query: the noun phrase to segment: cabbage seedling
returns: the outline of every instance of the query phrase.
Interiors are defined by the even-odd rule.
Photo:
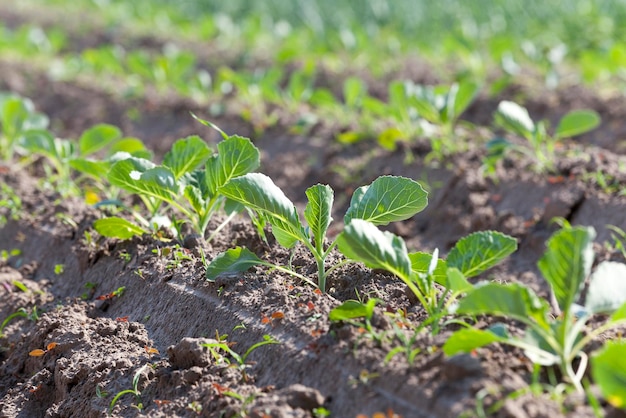
[[[271,224],[273,233],[279,243],[286,248],[293,248],[296,243],[302,243],[310,250],[316,261],[318,270],[317,285],[322,292],[326,292],[326,279],[331,272],[345,263],[343,262],[326,269],[325,261],[331,251],[338,244],[336,240],[325,246],[326,234],[329,226],[332,221],[331,214],[334,195],[330,186],[318,184],[306,190],[308,201],[304,214],[308,227],[301,222],[295,206],[273,182],[269,177],[259,173],[251,173],[232,180],[221,188],[219,192],[228,198],[245,206],[265,219]],[[359,187],[353,194],[350,205],[344,217],[345,224],[364,219],[376,225],[386,225],[391,222],[408,219],[425,208],[427,204],[427,193],[420,184],[408,178],[391,176],[380,176],[371,185]],[[227,251],[217,256],[207,268],[207,278],[212,281],[221,274],[244,271],[254,265],[268,265],[278,268],[315,285],[311,280],[291,270],[264,262],[247,249],[239,247]]]
[[[441,318],[447,314],[447,308],[460,296],[474,288],[466,279],[475,276],[494,266],[516,250],[517,244],[515,238],[493,231],[485,231],[472,234],[459,240],[450,252],[446,261],[438,259],[438,250],[432,255],[420,252],[408,253],[405,243],[401,238],[389,232],[380,231],[374,224],[360,219],[354,219],[337,238],[339,250],[349,259],[363,263],[370,268],[387,270],[402,280],[416,297],[429,315],[433,334],[438,332]],[[443,288],[443,294],[439,296],[439,290],[436,284]]]
[[[222,207],[230,215],[209,239],[225,225],[242,207],[229,202],[219,190],[233,178],[254,171],[259,165],[260,155],[258,149],[246,138],[238,136],[227,136],[222,132],[224,140],[217,145],[217,153],[212,153],[207,144],[197,136],[193,136],[178,140],[166,155],[162,165],[157,165],[145,159],[131,158],[116,162],[108,173],[108,178],[111,184],[138,195],[143,201],[153,217],[157,215],[162,205],[166,205],[182,214],[182,222],[190,222],[195,232],[203,236],[213,215]],[[134,235],[145,232],[144,229],[120,218],[104,218],[93,224],[97,231],[103,235],[126,239]]]
[[[551,287],[558,307],[562,311],[557,318],[550,316],[548,302],[538,297],[532,290],[520,283],[503,284],[491,283],[478,285],[463,298],[453,310],[456,314],[501,316],[521,322],[527,329],[525,336],[519,338],[509,334],[506,325],[498,323],[486,330],[468,328],[455,332],[442,347],[447,355],[465,352],[496,342],[521,347],[532,362],[544,366],[558,366],[566,378],[582,393],[583,389],[582,382],[587,365],[588,358],[582,349],[602,332],[626,322],[626,283],[623,279],[626,275],[626,265],[614,262],[602,262],[591,276],[584,307],[576,304],[591,269],[594,256],[592,246],[595,230],[585,227],[561,229],[551,237],[547,244],[548,248],[538,263],[539,269]],[[583,334],[587,321],[597,314],[612,314],[606,323]],[[580,361],[575,371],[572,363],[577,357]]]
[[[539,172],[552,172],[556,169],[554,165],[556,145],[562,139],[576,136],[592,130],[600,124],[600,116],[593,110],[576,110],[568,113],[560,120],[553,134],[548,134],[547,121],[534,122],[530,117],[527,109],[511,101],[501,101],[495,114],[495,124],[510,134],[521,136],[528,142],[523,146],[518,146],[500,138],[493,139],[487,146],[489,154],[485,162],[487,169],[492,170],[496,161],[504,156],[505,152],[510,149],[525,155],[529,157],[535,161],[535,169]]]

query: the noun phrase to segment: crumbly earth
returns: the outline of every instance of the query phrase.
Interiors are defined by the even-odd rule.
[[[377,412],[406,417],[494,416],[519,417],[595,416],[583,397],[576,394],[533,393],[527,388],[533,377],[533,366],[520,350],[491,345],[466,355],[445,357],[439,348],[455,328],[451,324],[435,336],[425,331],[417,335],[409,347],[420,351],[411,362],[405,352],[388,356],[406,334],[425,320],[425,314],[400,281],[388,274],[353,264],[332,274],[327,295],[292,277],[263,267],[208,283],[203,262],[236,245],[243,245],[267,261],[283,265],[289,262],[301,273],[314,278],[315,261],[300,247],[292,255],[278,246],[271,237],[264,243],[246,218],[236,218],[210,244],[200,240],[176,241],[145,236],[125,242],[98,237],[91,227],[100,212],[77,199],[64,199],[44,187],[37,166],[0,165],[0,181],[17,192],[23,209],[14,218],[7,208],[0,208],[9,221],[0,228],[0,250],[21,250],[0,263],[0,320],[7,318],[0,340],[0,417],[200,416],[215,417],[316,417],[326,408],[335,417],[371,416]],[[438,247],[444,256],[457,240],[474,231],[494,229],[517,237],[520,250],[479,279],[526,283],[546,298],[549,292],[535,265],[556,226],[550,222],[556,217],[597,228],[596,260],[625,260],[605,243],[614,242],[607,224],[626,229],[626,197],[604,192],[589,174],[602,170],[616,184],[626,184],[623,132],[624,102],[600,97],[580,87],[540,93],[517,85],[496,98],[481,96],[465,115],[466,121],[486,125],[499,101],[522,93],[533,99],[527,102],[533,117],[555,119],[572,108],[590,107],[602,113],[603,127],[565,147],[557,176],[535,175],[524,160],[505,159],[492,178],[482,175],[483,144],[491,133],[471,131],[470,149],[437,165],[423,162],[430,146],[420,141],[388,152],[367,141],[346,148],[333,141],[337,126],[319,125],[307,135],[292,134],[282,123],[260,135],[237,117],[225,115],[213,121],[225,131],[251,137],[263,153],[261,171],[269,175],[302,210],[305,204],[304,189],[318,182],[331,185],[337,195],[330,235],[341,232],[341,219],[353,190],[385,173],[420,179],[430,190],[429,207],[414,218],[390,227],[412,250],[431,251]],[[32,97],[38,109],[49,115],[59,137],[78,137],[84,129],[102,121],[120,126],[126,135],[140,137],[160,158],[176,139],[194,133],[215,144],[219,135],[191,119],[189,111],[202,115],[207,110],[177,97],[124,101],[95,87],[51,80],[42,72],[14,63],[0,61],[0,88]],[[328,312],[344,300],[379,297],[370,332],[359,325],[329,322]],[[226,344],[239,355],[267,338],[277,342],[256,347],[242,365],[217,346]],[[620,413],[603,404],[604,413],[618,417]],[[110,294],[123,286],[121,295]],[[480,317],[477,326],[488,325]],[[40,349],[44,355],[29,355]]]

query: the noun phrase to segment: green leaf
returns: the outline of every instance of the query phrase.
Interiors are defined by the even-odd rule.
[[[493,231],[484,231],[471,234],[459,240],[452,249],[447,258],[447,263],[448,267],[454,267],[460,270],[466,278],[473,277],[496,265],[517,249],[517,243],[516,239],[501,233]]]
[[[411,264],[412,276],[416,282],[417,282],[422,293],[429,293],[432,288],[434,282],[444,285],[446,281],[446,270],[447,268],[445,260],[439,259],[437,256],[437,262],[434,269],[431,273],[431,277],[428,276],[433,258],[432,254],[422,252],[410,253],[409,257]]]
[[[260,173],[250,173],[243,176],[234,178],[219,189],[220,193],[228,198],[238,202],[256,211],[265,214],[273,229],[273,234],[282,246],[290,248],[298,241],[307,242],[308,238],[302,226],[294,204],[286,197],[281,189],[275,185],[269,177]]]
[[[48,130],[30,130],[22,133],[22,146],[31,152],[44,155],[53,158],[57,158],[57,153],[54,136]]]
[[[511,101],[501,101],[499,104],[495,115],[496,123],[503,128],[508,131],[519,135],[528,138],[532,135],[535,129],[535,125],[529,115],[527,110],[521,106]]]
[[[533,291],[522,284],[516,283],[504,285],[495,283],[489,283],[481,286],[477,286],[462,299],[461,299],[455,312],[459,314],[479,315],[484,314],[504,316],[516,319],[527,324],[532,320],[536,323],[544,328],[549,329],[547,318],[549,307],[545,301],[537,297]]]
[[[411,269],[414,274],[428,274],[433,255],[424,252],[409,253],[409,258],[411,262]],[[436,266],[432,274],[434,281],[440,284],[445,283],[447,274],[447,265],[446,261],[438,258]]]
[[[469,106],[474,100],[480,89],[480,85],[474,82],[468,80],[458,83],[458,89],[455,96],[454,105],[454,119],[456,120]]]
[[[110,153],[113,154],[117,152],[125,152],[130,154],[135,157],[150,159],[151,157],[151,152],[147,150],[144,144],[140,139],[128,137],[115,142],[110,149]]]
[[[122,134],[118,127],[107,124],[98,124],[84,131],[79,140],[79,147],[80,155],[84,157],[97,151],[104,148],[116,140],[121,138]]]
[[[74,169],[97,180],[100,180],[106,178],[108,172],[111,164],[105,161],[84,159],[82,158],[77,158],[70,160],[70,166]]]
[[[227,183],[233,178],[241,176],[256,170],[259,166],[260,162],[260,154],[258,149],[253,145],[249,139],[238,136],[231,136],[217,145],[218,149],[218,154],[207,161],[206,168],[206,179],[210,194],[214,196],[218,189]]]
[[[364,317],[368,319],[372,317],[377,300],[375,299],[369,299],[366,304],[355,300],[348,300],[342,303],[340,306],[336,307],[329,312],[329,321],[344,321]]]
[[[386,225],[391,222],[405,220],[426,208],[428,201],[428,194],[418,182],[405,177],[389,176],[381,176],[369,185],[358,188],[353,194],[349,208],[344,217],[345,224],[349,224],[354,219],[360,219],[368,221],[376,225]]]
[[[622,341],[608,341],[604,348],[592,356],[591,363],[592,374],[595,382],[598,384],[604,397],[609,403],[618,408],[622,408],[626,407],[626,342]]]
[[[405,88],[409,97],[409,103],[416,109],[420,116],[429,122],[437,124],[442,122],[441,118],[443,107],[438,105],[443,105],[443,97],[439,98],[441,103],[438,103],[438,98],[431,86],[417,86],[409,84],[405,84]]]
[[[626,303],[624,303],[624,304],[615,310],[610,319],[611,324],[612,323],[618,321],[620,321],[626,319]]]
[[[22,130],[29,113],[29,111],[23,99],[16,97],[12,97],[5,100],[1,109],[0,110],[0,121],[2,125],[2,129],[7,137],[13,138],[19,134]]]
[[[246,271],[253,266],[258,265],[263,263],[263,261],[250,251],[243,247],[236,247],[220,254],[214,258],[207,268],[206,273],[207,280],[214,281],[219,275],[226,274],[238,273]]]
[[[174,175],[170,169],[165,167],[155,167],[150,161],[134,158],[131,158],[114,163],[108,174],[109,181],[112,185],[120,187],[130,192],[155,198],[160,200],[169,201],[175,198],[178,193],[178,189]]]
[[[93,227],[100,235],[108,237],[118,238],[124,240],[129,239],[135,236],[139,236],[149,232],[125,219],[118,217],[108,217],[110,218],[105,218],[94,221]]]
[[[332,189],[327,185],[316,184],[305,191],[308,198],[308,202],[304,214],[306,220],[311,230],[317,249],[323,249],[323,242],[328,228],[332,220],[331,213],[334,198]]]
[[[349,77],[344,81],[343,88],[343,92],[345,105],[349,108],[356,108],[359,104],[362,97],[366,91],[366,87],[364,83],[361,78],[357,77]]]
[[[445,282],[440,284],[453,292],[458,293],[465,293],[471,291],[474,287],[471,283],[467,281],[466,277],[461,271],[456,268],[447,268]]]
[[[466,328],[455,332],[447,339],[442,348],[444,353],[448,356],[451,356],[461,352],[470,352],[475,349],[491,344],[495,342],[499,342],[507,340],[489,330],[481,330],[473,328]]]
[[[354,219],[351,223],[346,226],[342,232],[337,238],[336,242],[339,249],[346,257],[352,260],[364,263],[368,267],[374,269],[383,269],[391,272],[407,282],[411,275],[411,264],[405,244],[401,238],[390,233],[381,231],[372,223],[359,219]]]
[[[565,115],[560,121],[555,132],[555,136],[559,138],[566,138],[576,136],[585,133],[594,129],[600,124],[600,117],[597,112],[589,110],[576,110]]]
[[[590,272],[594,256],[592,245],[595,234],[594,228],[582,227],[577,227],[558,230],[547,242],[547,250],[537,264],[539,269],[552,288],[560,308],[564,311],[568,311],[573,302],[577,300],[586,279]]]
[[[209,158],[211,151],[207,144],[199,137],[194,135],[176,141],[164,157],[163,165],[171,169],[176,179],[178,179],[186,173],[192,172],[202,164]]]
[[[593,313],[612,313],[626,302],[626,265],[621,263],[606,261],[598,265],[591,277],[585,303],[585,307]]]

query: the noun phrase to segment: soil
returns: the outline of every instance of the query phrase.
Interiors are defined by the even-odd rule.
[[[448,359],[439,349],[455,328],[449,326],[437,335],[419,333],[411,347],[420,351],[411,363],[405,354],[386,357],[400,342],[395,332],[407,333],[425,320],[425,314],[401,282],[389,274],[355,265],[334,272],[326,295],[286,274],[261,268],[208,283],[203,262],[236,245],[243,245],[268,261],[283,265],[290,261],[302,274],[314,276],[315,263],[302,247],[291,255],[272,240],[263,243],[245,216],[235,219],[209,244],[201,240],[169,241],[146,236],[125,242],[98,237],[91,227],[99,212],[78,199],[64,199],[43,186],[35,168],[12,163],[0,167],[0,180],[18,193],[23,210],[16,217],[0,206],[0,213],[10,218],[0,229],[0,250],[20,250],[0,263],[0,320],[22,309],[29,314],[9,320],[0,339],[0,417],[90,417],[111,416],[302,417],[322,416],[322,407],[337,417],[373,416],[377,412],[405,417],[440,417],[485,415],[502,417],[595,416],[585,397],[572,393],[559,398],[547,393],[531,393],[527,388],[533,377],[533,366],[520,350],[494,345]],[[491,228],[517,237],[520,250],[479,279],[526,283],[545,298],[549,292],[535,265],[556,227],[550,220],[559,216],[574,224],[593,226],[597,230],[596,261],[611,259],[625,261],[619,252],[603,244],[614,242],[607,224],[626,229],[626,197],[602,188],[587,173],[603,172],[617,185],[626,185],[626,158],[617,153],[624,150],[624,102],[578,87],[546,92],[514,85],[497,97],[481,96],[465,114],[466,121],[488,126],[499,100],[523,94],[533,117],[555,120],[569,109],[587,107],[602,113],[601,128],[564,147],[556,176],[534,174],[525,159],[505,159],[492,178],[482,175],[483,142],[493,134],[476,130],[469,150],[438,164],[424,162],[430,146],[422,140],[389,152],[367,141],[346,148],[334,141],[337,127],[328,122],[306,135],[294,135],[284,123],[257,135],[251,126],[232,113],[211,120],[225,131],[251,137],[262,152],[262,172],[268,174],[303,211],[306,188],[318,182],[331,185],[337,195],[330,235],[341,232],[341,220],[353,190],[383,174],[402,175],[422,181],[430,190],[428,209],[409,220],[389,227],[405,239],[410,250],[447,252],[461,236]],[[141,138],[160,159],[176,139],[196,133],[214,145],[219,139],[215,132],[195,122],[188,112],[203,115],[208,110],[188,100],[173,96],[125,100],[92,84],[54,81],[42,72],[19,63],[0,60],[0,87],[32,98],[38,110],[51,116],[52,130],[61,137],[78,137],[84,129],[101,122],[117,124],[126,135]],[[384,301],[376,307],[371,333],[359,326],[329,322],[328,312],[345,300],[373,296]],[[228,365],[209,345],[226,344],[239,355],[267,338],[278,343],[256,347],[241,368],[232,356]],[[604,414],[617,416],[621,413],[602,403]],[[431,79],[432,74],[426,70],[415,78]],[[39,348],[42,356],[28,355]]]

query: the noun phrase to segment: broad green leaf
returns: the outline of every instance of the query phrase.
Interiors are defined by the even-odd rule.
[[[228,250],[216,256],[206,269],[206,280],[213,281],[222,274],[229,274],[242,272],[246,271],[253,266],[258,265],[263,263],[263,261],[250,251],[243,247],[237,247]]]
[[[327,185],[316,184],[305,191],[308,198],[308,202],[304,214],[306,220],[311,230],[317,249],[323,249],[323,243],[328,227],[332,221],[331,212],[334,198],[332,189]]]
[[[427,274],[433,255],[424,252],[409,253],[409,258],[411,262],[411,269],[414,274]],[[446,261],[442,259],[438,259],[435,269],[432,275],[435,282],[441,284],[445,283],[447,274],[447,265]]]
[[[434,282],[444,285],[446,279],[446,269],[447,269],[445,260],[437,258],[437,263],[432,273],[432,277],[429,279],[428,275],[431,264],[433,258],[432,254],[422,252],[410,253],[409,257],[411,264],[412,276],[419,286],[421,291],[424,293],[429,293],[432,288]]]
[[[354,193],[344,219],[345,224],[349,224],[354,219],[360,219],[368,221],[376,225],[386,225],[391,222],[405,220],[420,212],[428,205],[428,194],[418,182],[405,177],[389,176],[380,176],[369,185],[358,188]]]
[[[444,353],[448,356],[451,356],[461,352],[470,352],[475,349],[491,344],[495,342],[499,342],[507,340],[489,330],[481,330],[473,328],[464,328],[454,333],[447,339],[442,348]]]
[[[118,127],[107,124],[98,124],[84,131],[79,140],[79,147],[80,155],[84,157],[90,154],[94,153],[110,144],[116,140],[121,138],[122,134]]]
[[[147,159],[151,159],[151,152],[147,150],[144,144],[140,139],[128,137],[120,140],[111,145],[110,152],[112,154],[119,152],[125,152],[135,157]]]
[[[187,200],[190,204],[196,213],[200,216],[204,216],[205,206],[205,200],[203,199],[201,191],[196,187],[192,185],[187,185],[184,189],[184,195]]]
[[[249,173],[245,175],[234,178],[219,189],[219,193],[250,208],[265,215],[272,226],[274,235],[281,245],[290,249],[297,241],[306,241],[308,238],[302,226],[294,204],[286,197],[281,189],[275,185],[269,177],[260,173]]]
[[[462,314],[477,315],[486,314],[503,316],[513,318],[528,324],[530,319],[544,328],[549,328],[547,317],[549,307],[545,301],[537,297],[535,293],[530,289],[521,284],[517,283],[505,285],[494,283],[489,283],[481,286],[477,286],[462,299],[460,301],[455,313]]]
[[[227,183],[233,178],[242,176],[255,170],[259,167],[260,161],[260,155],[259,151],[252,143],[249,139],[238,136],[231,136],[217,144],[218,153],[208,160],[206,166],[206,179],[210,194],[214,196],[218,189]]]
[[[170,169],[165,167],[155,167],[147,168],[154,165],[148,161],[135,158],[131,158],[114,163],[108,174],[108,179],[111,184],[122,188],[130,192],[155,198],[162,200],[168,201],[176,197],[178,193],[174,176]]]
[[[593,355],[591,361],[591,369],[594,380],[599,386],[605,399],[611,404],[618,408],[626,408],[626,342],[622,341],[608,341],[603,349]]]
[[[493,231],[484,231],[471,234],[459,240],[452,249],[447,258],[447,263],[448,267],[454,267],[460,270],[466,278],[473,277],[496,265],[517,249],[517,243],[516,239],[501,233]]]
[[[446,274],[447,273],[444,283],[440,283],[441,285],[455,293],[465,293],[471,291],[474,287],[471,283],[467,281],[466,277],[461,271],[456,268],[447,268]]]
[[[441,115],[440,110],[444,110],[438,106],[437,98],[433,90],[430,86],[426,87],[422,86],[414,86],[404,85],[412,93],[409,97],[409,103],[416,109],[419,114],[419,116],[432,123],[436,124],[441,122]]]
[[[354,300],[348,300],[342,303],[340,306],[336,307],[329,312],[329,321],[344,321],[364,317],[368,319],[372,317],[376,303],[377,303],[376,299],[370,299],[365,303]]]
[[[362,97],[366,91],[366,86],[362,79],[358,77],[349,77],[344,81],[343,90],[344,99],[345,105],[349,108],[354,108],[358,106],[360,101]]]
[[[178,140],[173,144],[171,149],[166,154],[163,161],[163,165],[171,169],[176,179],[178,179],[186,173],[192,172],[202,164],[209,158],[211,151],[207,144],[199,137],[194,135]]]
[[[576,136],[587,132],[597,127],[600,123],[600,117],[597,112],[589,110],[577,110],[568,113],[561,119],[555,132],[555,136],[559,138],[566,138]]]
[[[622,263],[606,261],[598,265],[591,277],[589,286],[585,302],[585,307],[593,313],[612,313],[626,302],[626,265]]]
[[[105,218],[94,221],[93,227],[100,235],[108,237],[118,238],[124,240],[132,238],[134,236],[139,236],[148,232],[142,228],[132,223],[125,219],[118,217],[108,217],[110,218]]]
[[[519,135],[528,138],[532,135],[535,129],[535,125],[529,115],[527,110],[521,106],[511,101],[501,101],[499,104],[495,115],[496,123],[508,131]]]
[[[538,263],[539,269],[552,288],[560,308],[564,311],[568,311],[573,302],[577,300],[586,279],[590,272],[594,256],[592,245],[595,234],[594,228],[582,227],[577,227],[558,230],[548,241],[546,251]]]
[[[457,119],[469,106],[474,100],[480,89],[480,85],[474,82],[470,81],[464,81],[459,83],[454,102],[454,119]]]
[[[0,121],[2,125],[2,130],[7,137],[12,138],[16,136],[23,129],[23,125],[28,116],[29,112],[24,100],[17,97],[13,97],[5,100],[1,109],[0,110]]]
[[[48,130],[30,130],[22,133],[22,146],[31,152],[55,158],[57,154],[54,137]]]
[[[411,275],[411,264],[404,241],[399,237],[387,232],[380,231],[373,223],[359,219],[354,219],[351,223],[346,226],[342,232],[337,238],[336,242],[339,249],[346,257],[352,260],[364,263],[368,267],[374,269],[383,269],[391,272],[407,282]]]
[[[619,321],[626,319],[626,303],[623,304],[623,305],[616,309],[614,313],[611,315],[610,322],[614,322]]]
[[[85,159],[83,158],[78,158],[70,160],[70,166],[74,169],[97,180],[101,180],[106,178],[108,172],[111,164],[105,161]]]

